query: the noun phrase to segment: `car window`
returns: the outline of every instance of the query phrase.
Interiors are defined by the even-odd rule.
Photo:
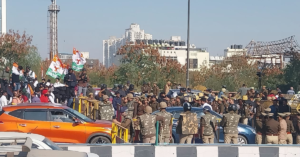
[[[17,110],[13,111],[8,113],[8,114],[17,118],[23,119],[23,110]]]
[[[43,121],[47,121],[47,109],[26,109],[24,112],[24,119],[29,120]]]
[[[180,113],[184,112],[182,111],[173,111],[172,115],[173,113],[173,118],[176,119],[178,119],[180,117]],[[202,111],[191,111],[197,113],[197,117],[198,119],[202,117],[204,114]]]
[[[62,110],[50,110],[50,121],[61,122],[67,122],[71,123],[75,122],[73,120],[74,116],[65,112]]]
[[[94,122],[94,121],[87,117],[77,111],[70,108],[66,108],[68,109],[65,109],[65,111],[74,115],[78,118],[86,122]]]

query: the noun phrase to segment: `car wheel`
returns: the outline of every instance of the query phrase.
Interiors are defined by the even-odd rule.
[[[247,144],[248,143],[246,138],[244,136],[240,135],[238,135],[238,144]]]
[[[111,143],[111,142],[107,137],[101,136],[97,136],[93,138],[92,139],[90,142],[92,144],[102,144]]]

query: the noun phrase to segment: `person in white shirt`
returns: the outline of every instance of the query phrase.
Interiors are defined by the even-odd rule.
[[[207,103],[207,99],[205,98],[201,98],[201,107],[205,108],[203,107],[208,106],[209,106],[212,111],[212,106],[211,105]]]
[[[0,99],[0,108],[1,112],[3,107],[8,105],[7,94],[6,90],[5,92],[4,90],[3,94]]]

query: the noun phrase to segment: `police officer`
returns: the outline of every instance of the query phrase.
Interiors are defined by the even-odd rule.
[[[148,106],[146,106],[144,114],[139,116],[138,119],[140,125],[142,138],[143,139],[143,143],[155,143],[156,135],[156,129],[155,127],[156,121],[160,121],[162,124],[162,126],[165,126],[165,121],[163,117],[155,115],[151,115],[152,111],[152,108]]]
[[[241,117],[241,122],[246,125],[248,124],[248,118],[250,114],[250,110],[248,104],[245,103],[245,101],[249,99],[248,98],[245,94],[242,98],[242,99],[243,100],[239,99],[239,104],[241,104],[240,108],[241,107],[240,111],[242,118]]]
[[[128,114],[129,116],[133,117],[133,113],[135,108],[134,107],[134,98],[132,94],[130,92],[128,95],[127,93],[127,98],[128,102],[127,102],[126,106],[128,109]]]
[[[126,94],[130,94],[129,93],[133,95],[134,96],[135,96],[134,91],[134,85],[132,84],[130,84],[128,90],[127,89]]]
[[[297,144],[300,144],[300,113],[298,112],[297,114],[297,118],[294,122],[295,129],[296,133],[297,137],[296,135],[297,139],[296,137],[297,141]]]
[[[164,117],[164,125],[163,127],[161,123],[160,133],[159,131],[159,138],[160,136],[159,141],[161,143],[169,143],[172,138],[172,116],[174,116],[170,113],[166,111],[167,105],[165,102],[161,102],[160,105],[160,112],[157,112],[156,115],[159,116]]]
[[[286,143],[289,144],[293,144],[293,138],[292,133],[296,132],[295,131],[292,121],[291,122],[290,117],[291,113],[289,112],[288,112],[283,113],[287,116],[285,118],[287,125],[287,138]]]
[[[278,121],[274,120],[274,114],[272,113],[268,113],[268,119],[266,120],[266,124],[264,125],[266,125],[265,129],[266,135],[266,144],[278,144],[278,134],[280,130],[281,130],[280,125]]]
[[[186,94],[186,88],[180,88],[180,94],[179,92],[178,96],[185,96]]]
[[[258,144],[262,144],[263,134],[263,125],[262,116],[266,116],[268,114],[264,113],[263,113],[259,116],[255,116],[255,128],[256,132],[255,143]]]
[[[279,130],[278,141],[279,139],[278,143],[281,144],[286,144],[287,138],[287,124],[285,120],[285,114],[281,113],[278,113],[278,118],[280,126],[280,132]]]
[[[208,144],[214,143],[214,133],[217,128],[216,117],[209,112],[211,112],[211,108],[209,106],[205,106],[203,109],[205,115],[201,117],[200,124],[201,124],[200,129],[200,136],[203,142],[203,143]]]
[[[132,138],[130,137],[133,137],[134,133],[133,125],[132,120],[132,116],[131,118],[129,114],[128,116],[128,109],[126,109],[125,112],[122,113],[123,118],[121,124],[121,126],[127,129],[128,129],[128,140],[129,142],[133,141],[131,140]]]
[[[178,124],[176,129],[176,133],[179,134],[180,138],[180,144],[184,144],[185,142],[190,145],[193,137],[193,135],[198,133],[198,127],[197,114],[193,112],[191,112],[192,107],[189,102],[185,102],[183,105],[184,112],[181,113],[179,118],[178,120]]]
[[[242,117],[234,112],[238,111],[237,110],[237,105],[235,104],[230,104],[228,108],[229,113],[225,114],[224,115],[220,124],[224,129],[224,140],[226,144],[230,144],[231,140],[233,143],[233,144],[237,144],[238,132],[238,127],[239,119]]]
[[[114,109],[111,102],[108,99],[110,98],[106,95],[104,95],[103,98],[103,102],[101,102],[99,103],[100,109],[100,114],[101,120],[112,120],[114,115]]]

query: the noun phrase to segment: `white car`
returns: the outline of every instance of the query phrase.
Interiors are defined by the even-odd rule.
[[[21,137],[26,138],[28,137],[32,139],[32,148],[40,149],[53,150],[63,150],[60,147],[47,138],[41,135],[37,134],[26,133],[12,132],[0,132],[0,138],[6,137],[21,138]],[[91,153],[87,153],[88,157],[100,157],[97,154]]]

